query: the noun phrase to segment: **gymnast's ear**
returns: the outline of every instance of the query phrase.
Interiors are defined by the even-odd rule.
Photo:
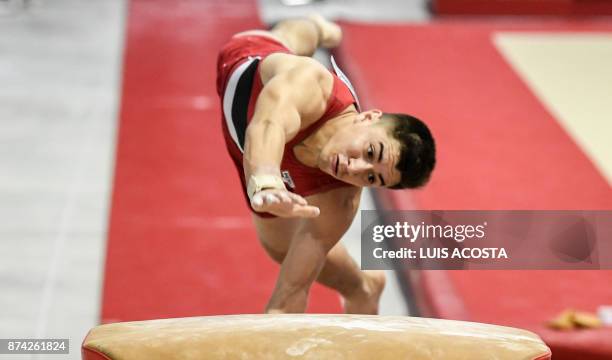
[[[371,109],[373,110],[368,110],[360,113],[356,115],[354,122],[354,123],[358,123],[366,121],[372,122],[376,122],[379,121],[383,113],[381,110],[377,109]]]

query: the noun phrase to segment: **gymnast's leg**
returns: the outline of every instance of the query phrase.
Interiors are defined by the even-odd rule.
[[[291,50],[297,55],[308,56],[312,56],[318,47],[333,48],[340,44],[342,37],[342,32],[339,26],[329,21],[318,15],[313,15],[307,18],[292,19],[280,21],[270,31],[258,30],[250,30],[236,34],[235,36],[240,36],[255,35],[271,37],[279,41]]]
[[[377,314],[379,299],[385,284],[384,271],[362,271],[349,254],[343,244],[337,243],[327,255],[325,264],[317,279],[318,282],[339,292],[344,300],[344,309],[346,313]],[[299,219],[275,218],[263,218],[253,215],[254,220],[260,241],[267,252],[277,263],[282,263],[288,250],[292,239],[298,226]]]

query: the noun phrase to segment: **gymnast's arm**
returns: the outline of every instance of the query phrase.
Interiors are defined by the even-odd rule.
[[[350,226],[359,206],[361,188],[351,186],[338,189],[308,197],[309,202],[321,209],[321,216],[314,218],[303,218],[291,242],[289,249],[282,263],[280,273],[273,293],[266,309],[267,313],[301,313],[305,311],[310,287],[316,279],[324,266],[328,252],[335,246]]]
[[[253,117],[246,131],[244,158],[244,174],[247,185],[252,177],[271,175],[280,179],[280,164],[282,160],[285,144],[289,141],[301,130],[320,118],[324,113],[333,85],[333,78],[324,67],[299,58],[292,67],[285,62],[282,71],[269,77],[266,82],[257,100]],[[269,212],[280,217],[318,217],[319,209],[308,204],[305,199],[284,189],[270,188],[255,193],[251,198],[251,204],[254,210],[260,212]]]

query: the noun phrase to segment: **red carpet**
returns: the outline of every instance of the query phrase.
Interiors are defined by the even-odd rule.
[[[491,40],[493,32],[498,30],[537,31],[612,31],[612,26],[604,23],[575,22],[571,23],[548,22],[544,25],[505,26],[496,24],[455,22],[420,26],[369,26],[345,23],[345,41],[338,53],[369,105],[393,112],[407,112],[424,119],[430,124],[438,145],[438,165],[430,184],[423,191],[378,191],[377,198],[389,208],[410,209],[612,209],[612,192],[606,180],[496,50]],[[554,359],[612,359],[612,328],[565,333],[549,331],[542,324],[558,312],[569,307],[593,311],[597,305],[612,304],[612,272],[528,271],[421,271],[405,275],[412,280],[423,315],[524,327],[539,333],[552,349]]]
[[[472,16],[477,15],[493,16],[506,15],[565,16],[599,16],[612,14],[612,3],[608,0],[431,0],[431,8],[434,13],[438,15],[468,15]]]
[[[230,2],[195,0],[177,2],[170,0],[135,0],[130,3],[125,51],[122,96],[114,185],[109,229],[101,317],[104,322],[201,315],[262,312],[273,288],[278,268],[267,256],[257,240],[235,171],[226,152],[221,132],[220,106],[215,90],[215,70],[217,51],[234,32],[260,27],[254,0],[235,0]],[[311,294],[310,312],[339,312],[340,307],[336,293],[316,285]]]

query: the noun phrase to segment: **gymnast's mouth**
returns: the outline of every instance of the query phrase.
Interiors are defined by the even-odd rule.
[[[337,153],[333,161],[333,163],[334,175],[336,176],[338,175],[339,161],[339,156]]]

